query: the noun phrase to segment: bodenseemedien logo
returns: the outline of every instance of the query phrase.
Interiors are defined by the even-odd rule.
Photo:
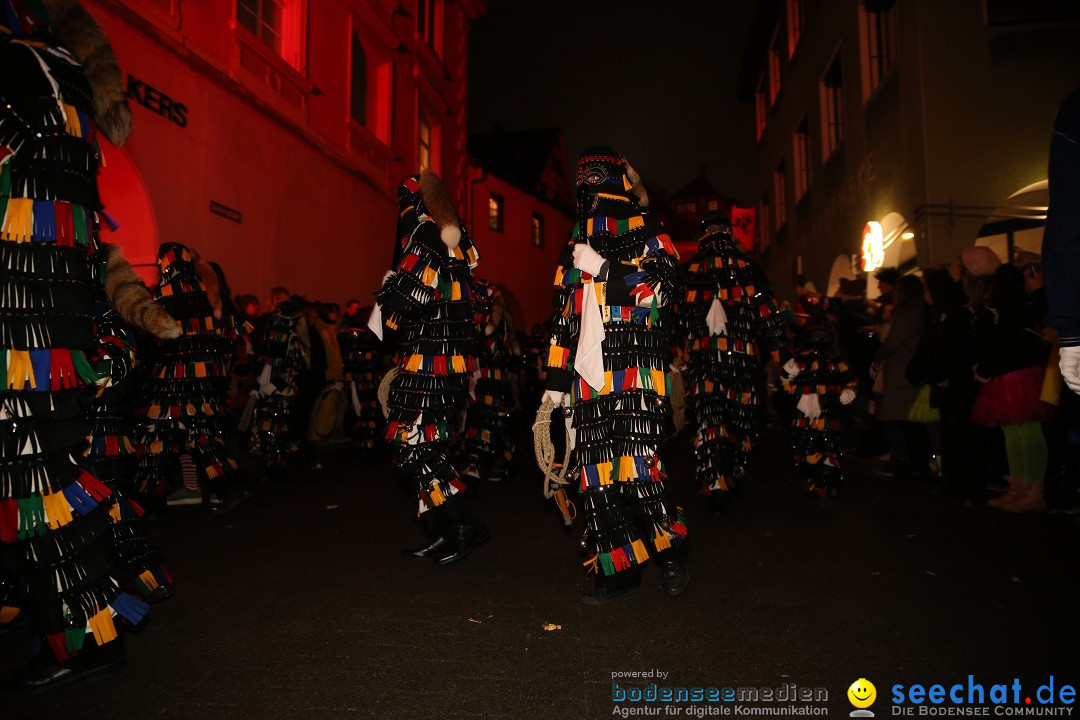
[[[860,678],[853,683],[848,689],[847,694],[849,701],[856,709],[849,714],[852,718],[870,718],[874,717],[874,713],[868,709],[873,704],[876,699],[876,688],[872,683],[864,678]]]

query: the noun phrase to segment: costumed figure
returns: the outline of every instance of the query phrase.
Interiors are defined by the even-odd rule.
[[[462,497],[465,488],[450,460],[452,426],[464,405],[470,376],[478,367],[473,353],[475,329],[471,287],[473,270],[480,256],[457,216],[445,188],[435,174],[427,171],[403,180],[398,192],[400,206],[393,269],[384,279],[369,326],[381,340],[385,329],[395,330],[401,346],[402,362],[383,384],[388,385],[385,405],[388,421],[385,437],[394,444],[394,469],[416,492],[420,521],[428,537],[427,546],[403,551],[404,555],[433,558],[438,565],[459,561],[490,536],[488,529],[467,515]]]
[[[83,465],[88,433],[86,415],[97,386],[108,386],[121,358],[94,336],[94,300],[103,276],[92,271],[90,256],[97,248],[101,205],[95,180],[100,159],[95,123],[117,145],[126,141],[131,121],[116,59],[101,30],[76,2],[53,0],[32,3],[0,0],[0,219],[0,454],[0,624],[24,618],[37,640],[38,666],[22,679],[25,688],[37,690],[120,669],[125,661],[119,625],[140,623],[149,605],[123,590],[113,548],[111,526],[123,517],[114,492]]]
[[[690,404],[698,427],[694,440],[697,479],[703,493],[717,510],[722,509],[728,494],[742,482],[751,449],[760,405],[759,389],[762,385],[764,356],[779,361],[779,352],[786,344],[785,325],[778,311],[766,277],[742,249],[727,218],[716,216],[703,221],[698,252],[687,268],[684,293],[677,312],[687,338]]]
[[[259,344],[263,362],[256,388],[252,392],[255,397],[254,416],[251,428],[251,453],[261,457],[270,472],[282,472],[290,459],[298,452],[306,424],[296,422],[300,376],[309,362],[309,356],[301,334],[307,332],[302,303],[290,299],[279,303],[272,312],[266,331]]]
[[[782,378],[784,390],[793,396],[796,402],[792,426],[792,442],[796,467],[809,492],[827,505],[835,495],[842,478],[840,459],[841,418],[845,408],[855,400],[858,380],[835,351],[833,334],[812,309],[811,321],[801,329],[797,339],[795,356],[784,364]],[[803,305],[820,306],[817,298],[808,297],[803,299]]]
[[[467,466],[463,475],[498,482],[506,477],[514,454],[514,445],[509,435],[508,422],[509,410],[513,402],[509,375],[511,355],[512,329],[507,317],[507,309],[502,294],[496,286],[484,280],[476,280],[473,284],[473,299],[476,334],[475,353],[477,364],[470,381],[466,427],[464,435]]]
[[[153,295],[180,324],[180,337],[160,343],[145,392],[148,406],[138,424],[139,469],[137,474],[140,492],[165,494],[176,475],[183,469],[183,483],[170,494],[169,504],[200,504],[206,499],[220,510],[229,510],[248,495],[234,485],[237,466],[226,447],[228,423],[226,406],[230,379],[230,366],[241,332],[247,332],[247,323],[222,313],[216,275],[211,267],[181,243],[164,243],[158,250],[159,280]]]
[[[596,588],[581,599],[587,604],[599,604],[640,584],[642,563],[653,556],[662,567],[662,586],[669,596],[681,595],[690,580],[684,561],[687,528],[680,512],[669,498],[664,482],[666,474],[658,449],[670,410],[668,400],[669,327],[673,321],[667,308],[677,290],[677,252],[657,217],[648,211],[648,199],[639,177],[620,154],[606,146],[588,149],[577,164],[578,219],[571,242],[563,249],[555,278],[554,311],[546,366],[546,400],[569,408],[576,441],[568,469],[584,496],[586,568],[596,575]]]
[[[347,399],[345,426],[346,432],[362,448],[372,450],[375,446],[379,428],[382,422],[378,404],[377,391],[382,374],[381,356],[377,347],[377,339],[368,328],[348,325],[337,335],[344,366],[344,388]],[[368,316],[372,308],[362,308],[356,315]]]
[[[89,426],[89,443],[84,453],[85,463],[93,474],[110,488],[117,498],[119,517],[112,526],[111,531],[118,571],[117,576],[125,589],[135,592],[150,603],[160,602],[173,594],[172,579],[157,549],[148,539],[140,523],[145,511],[132,497],[137,493],[135,478],[137,460],[136,446],[131,437],[134,430],[133,390],[136,363],[134,328],[123,317],[131,317],[144,329],[163,339],[179,335],[179,325],[151,297],[139,278],[115,245],[104,245],[94,256],[96,268],[105,268],[105,276],[95,308],[95,337],[99,338],[100,348],[95,355],[95,368],[110,375],[110,381],[92,402],[87,418]]]

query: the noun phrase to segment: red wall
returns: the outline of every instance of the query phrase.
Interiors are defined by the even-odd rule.
[[[480,252],[481,261],[474,275],[500,285],[514,315],[515,324],[519,331],[528,332],[534,323],[543,322],[550,318],[554,276],[560,250],[568,240],[573,226],[572,218],[538,198],[486,172],[481,168],[473,167],[471,171],[471,210],[468,228]],[[504,198],[504,231],[490,230],[488,219],[489,196],[492,192]],[[535,211],[544,217],[545,241],[542,249],[533,245],[531,217]]]
[[[390,261],[397,212],[396,187],[402,177],[417,171],[417,103],[422,102],[433,120],[442,124],[439,164],[449,190],[465,200],[465,58],[469,19],[483,10],[476,0],[439,1],[444,12],[445,48],[441,59],[414,33],[415,0],[306,0],[305,65],[297,72],[234,24],[235,2],[157,2],[153,0],[94,0],[85,4],[105,30],[125,72],[186,107],[185,128],[158,111],[162,101],[151,93],[151,109],[131,100],[135,129],[124,150],[134,171],[103,178],[105,200],[143,194],[147,203],[116,199],[106,208],[125,228],[116,237],[135,263],[152,262],[157,243],[182,241],[223,266],[234,293],[253,293],[264,299],[271,286],[282,285],[311,299],[342,302],[353,295],[369,301]],[[349,55],[354,24],[369,47],[368,55],[392,63],[391,93],[377,101],[391,113],[389,145],[349,119]],[[209,211],[211,201],[240,212],[239,224]],[[133,177],[143,187],[132,189]]]

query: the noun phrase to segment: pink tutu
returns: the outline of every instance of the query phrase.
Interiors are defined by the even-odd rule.
[[[1038,421],[1045,421],[1051,418],[1053,410],[1052,406],[1040,400],[1045,370],[1045,366],[1034,366],[995,377],[981,387],[976,398],[971,415],[972,421],[979,425],[989,427],[999,427],[1005,425],[1016,425]]]

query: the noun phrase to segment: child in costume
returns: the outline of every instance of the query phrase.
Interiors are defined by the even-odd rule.
[[[139,423],[139,483],[141,492],[165,494],[179,470],[184,469],[182,483],[169,497],[169,504],[200,504],[213,492],[220,510],[230,510],[249,495],[236,486],[237,464],[226,449],[227,405],[231,362],[245,324],[233,316],[222,314],[215,271],[180,243],[164,243],[158,250],[160,277],[153,295],[180,324],[181,337],[161,343],[146,390],[149,405]]]
[[[476,331],[475,350],[477,368],[471,375],[464,442],[466,461],[465,476],[495,481],[504,480],[514,453],[514,445],[509,436],[508,420],[512,397],[509,374],[510,369],[512,329],[506,315],[506,306],[502,294],[496,286],[484,280],[478,280],[473,282],[473,298]]]
[[[307,429],[306,418],[298,417],[297,409],[300,391],[300,376],[309,363],[309,354],[303,338],[308,331],[302,302],[290,298],[278,303],[270,315],[264,336],[260,340],[262,367],[254,393],[256,397],[251,432],[251,452],[263,459],[269,474],[280,474],[293,456],[298,453]]]
[[[763,372],[763,356],[779,361],[779,352],[786,344],[785,327],[764,274],[738,244],[727,217],[710,217],[703,222],[698,251],[686,270],[685,291],[677,311],[687,339],[690,402],[697,426],[694,444],[697,477],[702,492],[719,511],[732,489],[740,483],[745,474],[761,401],[759,395]]]
[[[344,389],[347,399],[346,406],[345,431],[362,448],[371,450],[375,447],[378,430],[382,420],[378,405],[377,390],[382,374],[381,358],[377,346],[377,339],[370,330],[363,326],[355,327],[350,320],[337,335],[344,366]],[[357,315],[368,316],[372,308],[368,307],[360,310]]]
[[[476,369],[474,312],[472,298],[472,271],[480,257],[461,223],[439,178],[429,171],[404,179],[398,192],[400,211],[393,269],[385,278],[369,325],[381,340],[385,329],[395,330],[400,341],[402,361],[389,385],[386,438],[394,444],[394,469],[416,490],[419,518],[427,536],[426,546],[402,551],[404,555],[431,558],[440,566],[461,560],[490,536],[489,530],[466,513],[462,497],[465,488],[450,460],[452,426],[464,405],[470,376]]]
[[[830,503],[842,478],[839,447],[843,409],[855,400],[858,380],[835,351],[833,334],[820,318],[821,312],[811,311],[811,321],[801,329],[796,344],[796,354],[783,365],[782,386],[796,401],[792,426],[792,442],[796,466],[807,490],[824,504]],[[802,304],[819,308],[819,298],[807,297]]]
[[[577,163],[578,217],[572,240],[562,251],[555,277],[554,311],[546,367],[546,399],[570,408],[576,443],[570,462],[570,475],[578,480],[584,497],[586,568],[596,576],[596,588],[581,599],[585,604],[600,604],[641,584],[641,565],[652,556],[662,567],[662,587],[669,596],[681,595],[690,580],[684,561],[687,526],[665,489],[666,471],[657,451],[668,416],[669,304],[677,293],[677,252],[657,217],[648,212],[648,199],[638,176],[620,153],[606,146],[588,150]]]

